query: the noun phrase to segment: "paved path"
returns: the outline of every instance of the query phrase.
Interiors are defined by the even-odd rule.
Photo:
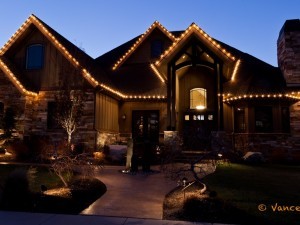
[[[93,216],[79,215],[71,215],[55,214],[33,213],[18,212],[0,211],[0,225],[69,225],[130,225],[223,225],[221,224],[216,224],[196,222],[178,221],[163,220],[147,219],[142,219],[122,217]]]
[[[165,195],[174,188],[178,185],[173,181],[166,179],[163,173],[160,173],[158,167],[154,167],[154,173],[144,174],[140,172],[135,175],[128,174],[124,174],[120,172],[125,167],[115,166],[106,166],[99,174],[97,177],[107,185],[107,192],[100,198],[87,208],[80,214],[91,215],[111,216],[122,217],[143,218],[162,219],[162,206]]]

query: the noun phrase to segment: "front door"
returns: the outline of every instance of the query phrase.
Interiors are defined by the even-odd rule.
[[[157,110],[134,110],[132,113],[132,132],[133,140],[148,141],[154,144],[154,143],[157,144],[158,143],[159,135],[159,111]]]
[[[215,115],[212,113],[189,112],[184,115],[184,128],[183,134],[184,144],[187,150],[209,150],[210,146],[210,139],[211,131],[213,131],[215,122]]]

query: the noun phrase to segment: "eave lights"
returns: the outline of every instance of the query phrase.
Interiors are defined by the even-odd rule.
[[[237,61],[234,68],[233,74],[231,78],[231,81],[234,81],[238,70],[240,65],[240,59],[238,60]]]
[[[164,79],[160,73],[157,69],[154,64],[151,64],[150,66],[151,68],[159,79],[161,80],[161,82],[165,83],[165,80]]]
[[[177,44],[186,39],[193,31],[198,31],[195,33],[199,34],[211,43],[211,45],[218,49],[223,55],[232,61],[235,61],[236,59],[235,57],[231,55],[231,53],[226,50],[227,49],[221,47],[221,45],[214,40],[206,33],[199,27],[194,23],[192,23],[181,35],[178,39],[177,37],[176,39],[173,43],[160,57],[160,59],[155,62],[155,65],[158,66],[160,65],[163,59],[174,51]]]
[[[14,74],[0,58],[0,67],[3,71],[8,77],[24,95],[29,96],[35,97],[39,95],[38,94],[34,92],[28,91],[21,83]]]
[[[269,93],[261,94],[252,94],[236,95],[236,96],[229,94],[223,94],[223,102],[227,102],[228,103],[244,99],[271,99],[271,98],[275,99],[290,98],[288,99],[300,100],[300,92],[290,92],[292,93],[287,93],[273,94]]]
[[[173,41],[177,40],[176,39],[175,36],[171,33],[161,24],[157,21],[155,21],[146,31],[145,33],[141,35],[138,39],[128,51],[115,63],[112,69],[115,70],[132,54],[137,48],[155,28],[158,28],[164,33]]]

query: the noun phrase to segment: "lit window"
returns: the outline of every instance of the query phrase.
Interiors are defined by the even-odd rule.
[[[185,115],[185,121],[189,121],[190,119],[189,115]]]
[[[26,58],[26,69],[40,69],[43,67],[44,55],[44,49],[43,45],[39,44],[35,44],[33,45],[29,45],[31,46],[27,47]]]
[[[197,109],[199,110],[206,109],[207,105],[207,93],[206,89],[200,88],[197,88],[190,90],[190,109]]]
[[[208,115],[208,120],[213,120],[213,115]]]

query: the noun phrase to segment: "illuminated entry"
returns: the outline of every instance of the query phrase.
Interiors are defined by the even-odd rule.
[[[190,109],[194,109],[201,110],[206,109],[207,105],[207,93],[206,89],[200,88],[195,88],[190,90]]]

